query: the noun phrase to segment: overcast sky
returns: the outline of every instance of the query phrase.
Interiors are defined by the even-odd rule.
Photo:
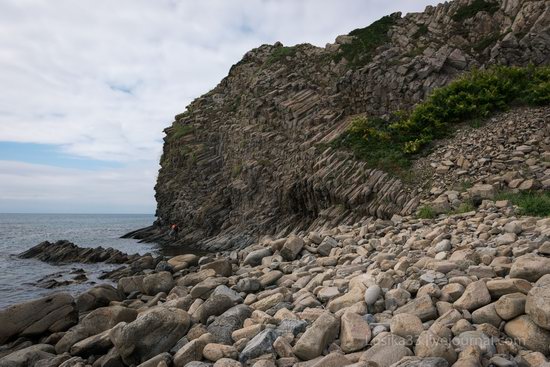
[[[175,114],[182,112],[190,101],[213,88],[247,51],[262,44],[280,41],[286,45],[308,42],[320,46],[333,41],[336,36],[367,25],[384,15],[397,11],[408,12],[423,11],[426,5],[438,3],[427,0],[195,0],[0,0],[0,212],[115,213],[154,213],[155,204],[153,191],[162,145],[163,129],[171,123]]]

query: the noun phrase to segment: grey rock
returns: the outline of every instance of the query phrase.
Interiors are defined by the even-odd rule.
[[[244,363],[251,359],[273,352],[273,344],[277,338],[277,334],[271,329],[266,329],[261,332],[252,338],[246,345],[246,346],[240,354],[239,359],[242,363]]]
[[[38,361],[53,358],[55,357],[55,351],[52,345],[45,344],[36,344],[12,353],[0,359],[0,367],[21,367],[34,366]]]
[[[207,320],[210,316],[217,316],[221,314],[230,308],[235,304],[230,297],[226,295],[222,294],[217,294],[210,297],[203,303],[199,306],[193,315],[193,319],[205,325]]]
[[[129,365],[142,363],[151,358],[161,353],[169,351],[186,333],[190,325],[190,317],[185,311],[175,308],[157,307],[153,307],[144,312],[140,313],[136,320],[130,323],[119,323],[116,327],[111,330],[110,338],[124,362]]]
[[[236,330],[241,328],[245,319],[249,317],[252,312],[251,308],[245,305],[238,305],[229,309],[219,316],[207,328],[208,332],[214,336],[215,342],[223,344],[232,345],[233,341],[231,335]]]
[[[76,299],[76,306],[80,312],[92,310],[101,307],[108,306],[111,301],[122,301],[122,297],[118,290],[112,286],[107,284],[103,284],[101,285],[95,286],[83,293],[79,295]]]
[[[364,298],[367,305],[373,305],[379,297],[381,293],[381,288],[377,285],[372,285],[365,290],[365,293]]]
[[[17,335],[27,336],[38,335],[47,332],[55,332],[65,330],[78,322],[78,313],[72,296],[66,293],[58,293],[46,297],[12,306],[0,311],[0,344],[4,343],[10,338]]]
[[[243,263],[243,265],[248,265],[255,266],[259,265],[264,257],[271,256],[272,252],[270,248],[264,248],[262,249],[256,250],[249,253],[246,257]]]
[[[403,357],[400,361],[393,364],[389,367],[449,367],[449,363],[445,359],[438,357],[429,357],[425,358],[417,357]]]
[[[143,290],[145,294],[153,296],[161,292],[168,294],[175,284],[171,273],[164,270],[163,272],[151,274],[144,277],[143,282]]]

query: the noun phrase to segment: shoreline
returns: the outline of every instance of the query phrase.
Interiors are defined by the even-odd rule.
[[[263,241],[245,249],[199,256],[193,254],[177,255],[166,260],[145,254],[116,273],[117,286],[97,285],[75,297],[61,293],[0,310],[0,322],[10,326],[0,332],[0,356],[0,363],[14,356],[52,361],[79,363],[96,367],[135,365],[152,366],[313,366],[340,365],[367,366],[367,361],[378,361],[379,366],[404,366],[427,358],[444,366],[474,358],[479,363],[492,363],[501,359],[512,361],[537,358],[546,361],[550,336],[543,320],[550,312],[546,307],[530,307],[550,291],[545,282],[550,278],[550,241],[544,240],[550,231],[550,220],[518,216],[510,203],[485,200],[476,211],[452,215],[441,215],[431,220],[394,216],[392,220],[368,219],[353,226],[341,226],[318,232]]]

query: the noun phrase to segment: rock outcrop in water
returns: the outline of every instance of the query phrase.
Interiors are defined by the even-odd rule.
[[[24,259],[35,258],[42,261],[55,264],[78,263],[96,263],[103,262],[113,264],[120,264],[131,263],[142,257],[138,254],[128,255],[116,249],[110,248],[104,249],[103,247],[87,248],[80,247],[66,240],[61,240],[54,243],[45,241],[18,255],[19,257]]]
[[[394,214],[408,215],[415,211],[422,193],[417,186],[410,187],[389,174],[369,167],[346,153],[329,148],[325,145],[346,128],[350,117],[359,114],[382,116],[398,110],[411,108],[435,88],[445,85],[466,71],[497,64],[508,65],[546,64],[550,63],[549,6],[547,1],[509,1],[459,0],[428,8],[423,12],[401,17],[398,13],[386,18],[372,29],[373,37],[382,40],[363,52],[360,62],[346,60],[346,47],[354,47],[352,37],[343,35],[323,49],[305,44],[292,47],[264,45],[247,53],[215,89],[192,102],[167,130],[156,190],[157,214],[164,226],[177,222],[182,230],[178,242],[212,250],[248,245],[264,233],[279,236],[347,223],[352,224],[365,217],[389,218]],[[153,227],[137,236],[160,241],[165,233]]]

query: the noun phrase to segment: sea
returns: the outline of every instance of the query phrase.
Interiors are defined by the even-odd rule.
[[[88,289],[95,284],[110,283],[97,278],[105,271],[114,269],[121,266],[101,263],[97,264],[79,264],[51,265],[35,259],[20,259],[16,255],[44,241],[68,240],[82,247],[112,247],[128,254],[141,254],[150,253],[156,255],[162,254],[162,248],[154,244],[140,243],[136,240],[119,238],[124,234],[136,229],[151,225],[156,218],[152,215],[100,214],[0,214],[0,310],[14,304],[41,297],[54,292],[65,291],[75,295]],[[50,289],[41,288],[35,284],[42,279],[68,280],[77,275],[81,268],[85,271],[88,281]]]

